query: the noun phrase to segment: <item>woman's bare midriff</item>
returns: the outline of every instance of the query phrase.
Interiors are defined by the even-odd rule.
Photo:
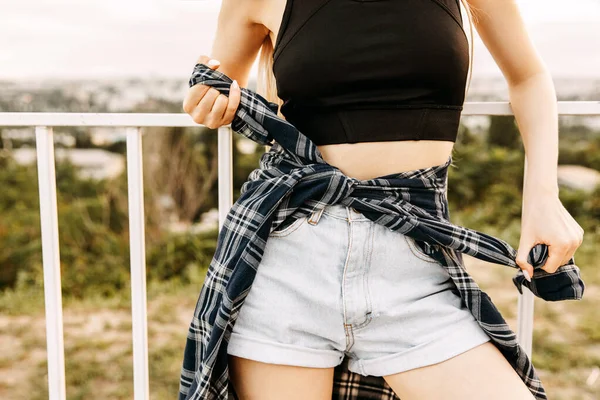
[[[363,180],[390,174],[439,165],[446,162],[452,151],[454,142],[434,140],[407,140],[403,141],[371,142],[346,144],[323,145],[318,147],[326,162],[338,168],[348,176]]]

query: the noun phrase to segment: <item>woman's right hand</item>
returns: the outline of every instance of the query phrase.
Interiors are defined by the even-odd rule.
[[[189,114],[196,123],[204,125],[209,128],[214,129],[231,123],[234,117],[240,101],[241,95],[241,91],[236,80],[233,80],[230,89],[229,96],[222,94],[216,89],[206,85],[197,84],[189,88],[183,103],[183,108],[185,112]],[[211,59],[207,56],[203,55],[198,58],[197,63],[205,64],[215,71],[221,63],[217,60]]]

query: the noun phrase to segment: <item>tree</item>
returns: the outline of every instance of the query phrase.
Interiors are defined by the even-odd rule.
[[[154,128],[144,135],[144,173],[149,191],[156,196],[168,196],[174,201],[174,210],[180,220],[191,222],[198,218],[199,214],[215,206],[216,202],[215,192],[218,175],[217,154],[217,137],[216,132],[205,128],[195,129],[176,127],[172,128]]]

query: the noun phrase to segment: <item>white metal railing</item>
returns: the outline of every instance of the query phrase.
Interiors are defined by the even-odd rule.
[[[149,400],[148,343],[147,330],[145,244],[143,188],[142,145],[141,127],[199,127],[187,114],[93,113],[0,113],[0,126],[35,126],[39,186],[47,342],[49,400],[65,400],[66,396],[61,285],[55,166],[52,126],[79,126],[128,127],[126,136],[130,243],[131,292],[134,378],[134,400]],[[221,227],[232,202],[232,132],[229,125],[218,128],[218,189],[219,227]],[[530,356],[532,345],[534,296],[529,290],[524,290],[524,295],[519,295],[517,337]],[[465,103],[462,115],[513,115],[509,102],[472,102]],[[600,116],[600,101],[576,102],[558,102],[558,115]]]

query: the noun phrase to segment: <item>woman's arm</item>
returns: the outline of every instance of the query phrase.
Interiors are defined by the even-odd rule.
[[[248,82],[250,70],[255,60],[263,41],[270,31],[262,24],[258,22],[260,13],[264,12],[269,0],[222,0],[221,8],[219,13],[216,33],[210,56],[202,55],[197,59],[197,63],[203,63],[225,74],[234,80],[229,97],[222,94],[217,90],[205,85],[195,85],[188,90],[183,103],[183,110],[192,116],[193,120],[210,128],[214,128],[231,123],[239,105],[240,95],[239,85],[245,87]]]
[[[570,259],[583,240],[583,230],[564,208],[558,197],[557,169],[558,159],[558,124],[557,101],[554,85],[550,73],[532,43],[518,9],[515,0],[467,0],[475,16],[473,21],[479,35],[502,72],[508,84],[510,102],[523,142],[526,155],[521,236],[516,263],[532,275],[534,269],[526,260],[529,251],[536,243],[546,243],[549,247],[549,257],[543,269],[549,272],[553,272]]]
[[[257,56],[263,41],[270,32],[262,23],[258,22],[262,18],[261,14],[265,13],[266,7],[270,5],[268,0],[222,0],[215,37],[210,55],[214,59],[220,61],[219,71],[238,81],[242,87],[246,87],[248,82],[250,70]]]

